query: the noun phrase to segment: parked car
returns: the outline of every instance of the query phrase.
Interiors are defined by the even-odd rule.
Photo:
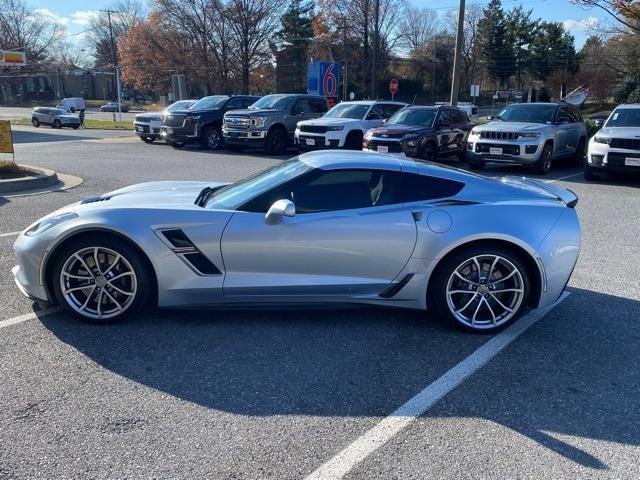
[[[467,147],[467,160],[472,169],[482,169],[487,162],[511,165],[531,166],[537,174],[548,174],[553,162],[562,158],[572,158],[578,163],[582,162],[586,150],[587,140],[587,128],[577,107],[563,102],[557,103],[524,103],[507,105],[498,115],[490,117],[490,122],[473,128],[469,137]]]
[[[295,144],[302,150],[309,150],[323,148],[334,148],[361,149],[364,132],[372,128],[380,126],[397,111],[408,104],[389,101],[353,101],[339,103],[321,117],[317,119],[298,122],[295,132]]]
[[[254,103],[259,97],[243,95],[235,96],[216,95],[201,98],[187,110],[175,110],[163,116],[161,131],[161,136],[169,144],[178,148],[191,143],[198,143],[204,148],[214,150],[223,146],[224,142],[221,129],[224,113],[231,110],[246,108]]]
[[[100,107],[101,112],[127,112],[129,111],[129,107],[125,104],[116,102],[110,102]]]
[[[224,115],[223,132],[225,142],[233,149],[240,149],[246,147],[258,147],[266,149],[269,154],[280,155],[285,153],[290,145],[294,143],[294,133],[298,122],[320,117],[328,111],[328,105],[325,97],[299,94],[275,94],[265,96],[252,105],[249,109],[229,111]]]
[[[213,306],[360,304],[430,310],[432,316],[471,332],[494,332],[510,325],[528,308],[545,308],[557,301],[566,286],[578,257],[581,232],[575,208],[577,196],[558,185],[514,177],[493,179],[433,164],[373,153],[331,150],[305,153],[231,185],[219,182],[169,181],[138,184],[69,205],[33,223],[17,237],[14,248],[19,264],[12,269],[19,290],[30,298],[57,303],[82,320],[105,324],[151,306],[186,308]]]
[[[76,129],[80,127],[80,121],[78,116],[71,114],[65,110],[57,108],[43,107],[36,107],[32,112],[32,118],[31,122],[34,127],[38,127],[41,125],[49,125],[53,128],[57,128],[68,127]]]
[[[79,97],[72,97],[68,98],[63,98],[60,102],[55,108],[60,108],[72,113],[86,110],[86,105],[84,99]]]
[[[385,125],[370,130],[364,135],[363,149],[375,151],[382,153],[403,153],[411,157],[419,158],[430,161],[454,155],[463,158],[465,153],[465,145],[466,139],[473,125],[464,111],[454,107],[444,106],[410,106],[398,111],[392,116]]]
[[[589,141],[587,159],[584,169],[584,175],[587,180],[595,180],[598,173],[607,176],[608,172],[623,172],[640,173],[640,104],[625,104],[617,107],[609,117],[604,125]]]
[[[149,112],[137,114],[134,121],[134,130],[141,140],[147,143],[153,143],[156,139],[160,138],[160,132],[163,116],[171,112],[179,110],[187,110],[198,100],[179,100],[170,105],[161,112]]]
[[[479,118],[479,109],[474,103],[470,102],[458,102],[457,107],[465,112],[469,118],[473,120]],[[450,102],[436,102],[436,105],[450,106]]]

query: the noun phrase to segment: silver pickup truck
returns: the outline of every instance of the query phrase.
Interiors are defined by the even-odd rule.
[[[473,128],[467,140],[466,157],[471,169],[482,169],[487,162],[503,164],[532,166],[536,173],[547,174],[551,168],[553,161],[563,158],[573,158],[579,165],[584,159],[587,142],[587,128],[577,107],[563,102],[557,103],[528,103],[507,105],[498,115],[490,117],[490,122]]]

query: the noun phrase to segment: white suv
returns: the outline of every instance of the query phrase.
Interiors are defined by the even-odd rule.
[[[155,140],[160,138],[160,131],[163,115],[169,112],[179,110],[185,110],[191,107],[197,100],[179,100],[170,105],[163,112],[148,112],[137,114],[134,121],[134,130],[136,134],[142,140],[146,143],[153,143]]]
[[[601,173],[606,176],[608,172],[633,172],[640,173],[640,104],[625,104],[617,107],[609,117],[604,125],[591,139],[588,146],[587,159],[584,170],[584,175],[587,180],[596,180],[596,173]]]
[[[328,148],[343,148],[361,150],[364,132],[372,128],[379,127],[396,112],[407,105],[401,102],[387,101],[351,101],[339,103],[320,118],[298,122],[295,132],[295,143],[300,149],[305,150]]]

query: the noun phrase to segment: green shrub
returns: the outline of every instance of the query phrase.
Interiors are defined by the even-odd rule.
[[[625,103],[640,103],[640,88],[637,88],[631,92],[628,96]]]
[[[596,125],[594,120],[590,119],[585,119],[585,123],[587,128],[587,138],[591,138],[599,129]]]
[[[619,86],[614,95],[614,99],[617,104],[625,103],[629,102],[629,97],[633,92],[638,90],[638,83],[634,80],[628,79]]]

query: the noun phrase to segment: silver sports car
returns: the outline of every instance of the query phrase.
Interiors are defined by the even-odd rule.
[[[509,177],[493,179],[438,165],[369,152],[327,151],[304,154],[235,183],[167,181],[138,184],[73,204],[38,220],[20,235],[14,246],[20,264],[12,269],[19,289],[30,298],[61,304],[85,320],[107,323],[149,305],[168,307],[241,306],[249,304],[365,304],[427,310],[456,326],[471,331],[494,332],[512,323],[527,307],[545,307],[555,302],[564,290],[576,262],[580,243],[580,227],[574,207],[578,198],[569,190],[540,181]]]

